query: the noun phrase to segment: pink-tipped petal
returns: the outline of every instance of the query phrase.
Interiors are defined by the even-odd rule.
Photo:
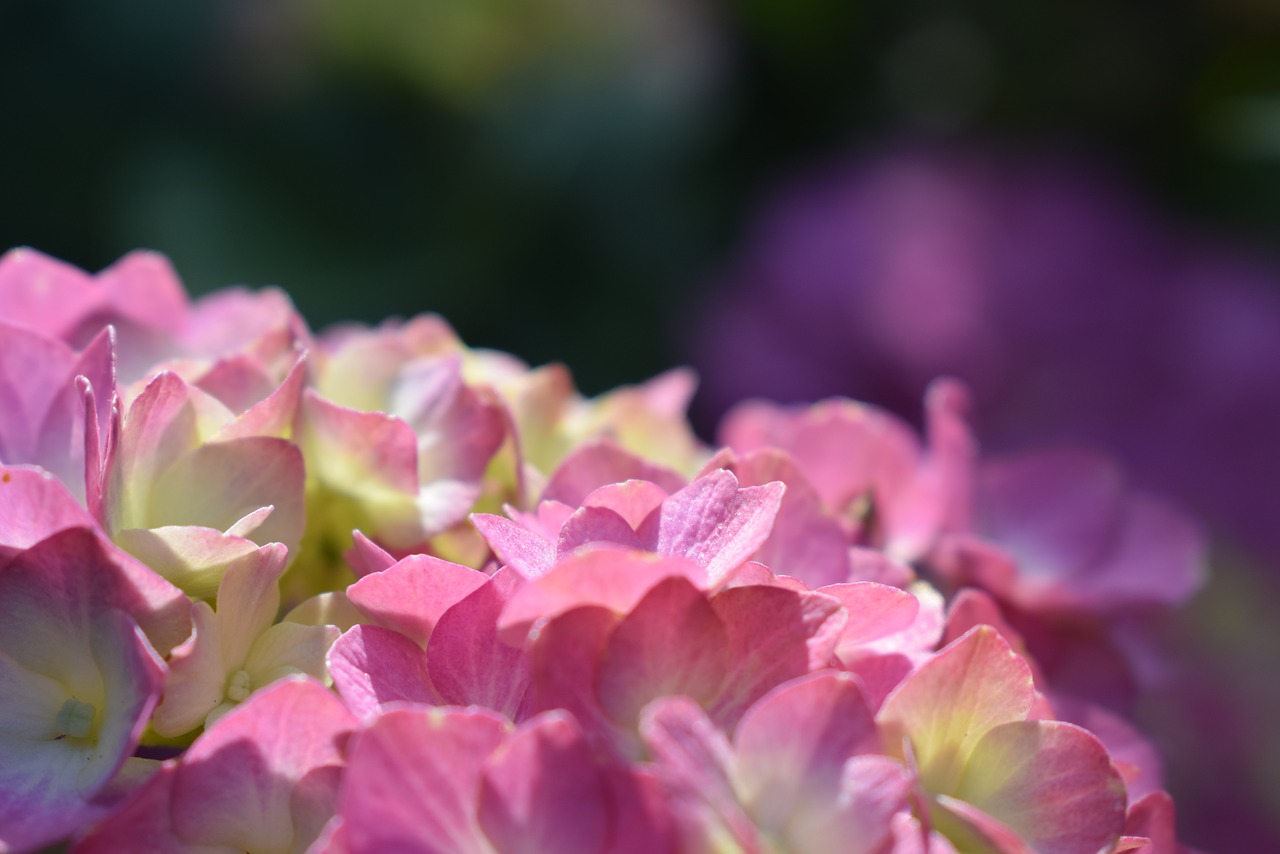
[[[849,617],[840,638],[840,650],[852,648],[904,630],[914,622],[920,610],[919,601],[907,591],[872,582],[855,582],[855,583],[831,585],[818,589],[820,593],[833,597],[845,607]]]
[[[352,534],[353,538],[353,546],[344,557],[355,573],[360,578],[375,572],[388,568],[396,563],[395,558],[384,549],[375,543],[358,530],[354,530]]]

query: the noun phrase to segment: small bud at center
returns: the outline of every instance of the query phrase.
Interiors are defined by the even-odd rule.
[[[231,677],[228,683],[227,690],[227,697],[234,702],[241,702],[247,698],[251,692],[251,682],[249,674],[244,670],[238,670]]]
[[[57,715],[55,725],[60,736],[68,736],[74,738],[86,738],[92,733],[93,725],[96,715],[96,708],[91,704],[70,697],[64,702]]]

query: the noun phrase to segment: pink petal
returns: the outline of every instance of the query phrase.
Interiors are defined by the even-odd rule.
[[[500,851],[533,854],[555,851],[602,851],[609,832],[609,817],[602,788],[604,780],[575,720],[562,710],[543,713],[520,726],[490,758],[482,779],[477,810],[478,820],[490,842]]]
[[[83,318],[97,310],[103,302],[103,295],[87,273],[71,265],[29,248],[15,248],[0,256],[0,313],[8,322],[26,327],[52,337],[60,337],[74,330]]]
[[[859,755],[844,764],[836,790],[798,803],[798,809],[782,835],[789,850],[817,854],[879,854],[888,848],[894,833],[893,818],[909,807],[908,798],[911,787],[911,778],[903,765],[885,756]],[[895,854],[903,854],[894,847]]]
[[[527,584],[513,598],[499,619],[499,631],[506,642],[521,646],[531,629],[540,621],[550,620],[559,614],[580,606],[597,605],[618,613],[627,613],[651,589],[664,579],[677,576],[687,578],[697,586],[705,584],[705,572],[690,561],[676,557],[665,557],[648,553],[600,548],[572,554],[560,562],[546,575]]]
[[[638,532],[642,541],[659,554],[685,557],[706,568],[708,579],[714,584],[752,556],[768,537],[786,487],[779,483],[739,489],[737,480],[732,473],[720,470],[699,478],[688,486],[671,495],[642,525]]]
[[[980,625],[918,667],[886,700],[878,715],[888,751],[897,753],[904,738],[910,739],[919,768],[922,785],[930,793],[953,793],[964,773],[964,764],[980,739],[996,725],[1025,720],[1036,700],[1030,668],[992,628]]]
[[[350,710],[362,718],[373,718],[390,703],[403,701],[437,705],[441,701],[431,682],[426,654],[410,640],[397,632],[374,626],[355,626],[342,635],[333,645],[328,654],[328,668],[336,689]]]
[[[346,738],[355,726],[355,719],[332,693],[307,677],[284,679],[258,691],[199,738],[183,757],[173,784],[172,813],[174,830],[187,840],[208,845],[225,845],[244,850],[289,850],[310,840],[295,839],[300,829],[294,813],[296,789],[328,768],[341,767]],[[325,781],[330,804],[336,799],[337,779],[335,774]],[[308,809],[305,824],[315,835],[320,831]]]
[[[485,539],[502,564],[510,567],[527,579],[531,580],[545,575],[555,562],[553,545],[536,532],[519,523],[500,516],[476,513],[471,515],[471,522]]]
[[[855,679],[849,675],[825,672],[784,683],[751,706],[739,721],[733,740],[737,758],[735,778],[739,795],[762,827],[781,830],[798,810],[815,809],[827,802],[834,809],[846,763],[852,756],[879,751],[879,733]],[[888,833],[888,817],[884,818],[884,833]]]
[[[1047,854],[1093,854],[1114,844],[1125,827],[1125,787],[1101,743],[1089,732],[1073,725],[1054,721],[1026,721],[1002,724],[988,731],[973,748],[961,784],[952,794],[1013,829],[1033,850]]]
[[[723,735],[711,722],[698,704],[685,697],[668,697],[656,701],[644,710],[640,723],[640,733],[653,758],[654,772],[667,791],[671,810],[683,839],[683,851],[727,850],[731,844],[745,851],[759,850],[756,829],[739,804],[728,776],[733,763],[731,748]]]
[[[500,569],[495,575],[443,614],[427,647],[427,656],[431,678],[444,703],[458,705],[483,705],[518,720],[525,715],[530,679],[529,659],[523,649],[510,646],[500,641],[496,629],[497,619],[523,582],[516,573]]]
[[[828,666],[832,660],[836,643],[845,620],[844,610],[836,600],[819,594],[798,592],[771,586],[746,586],[724,590],[712,599],[712,606],[728,632],[730,666],[724,677],[725,690],[712,709],[712,718],[724,725],[731,725],[754,702],[780,683]]]
[[[96,523],[62,483],[45,471],[36,468],[4,466],[0,468],[0,568],[14,554],[59,531],[74,527],[94,528]]]
[[[616,721],[627,726],[636,726],[642,708],[652,700],[665,695],[685,695],[704,705],[710,705],[718,697],[723,679],[731,664],[726,631],[704,594],[685,579],[676,577],[661,581],[624,617],[610,637],[600,662],[596,682],[602,707]]]
[[[850,571],[847,536],[837,520],[825,513],[821,498],[785,452],[774,449],[763,449],[745,455],[730,467],[742,485],[752,486],[781,481],[787,487],[770,534],[755,558],[777,573],[797,577],[813,588],[848,581]]]
[[[611,844],[604,850],[609,854],[675,854],[674,830],[664,788],[651,769],[641,769],[637,766],[623,767],[614,764],[606,767],[607,791],[613,819]]]
[[[855,582],[857,583],[829,585],[817,591],[836,599],[848,610],[848,619],[840,637],[838,653],[904,630],[913,624],[920,610],[919,601],[907,591],[872,582]]]
[[[584,506],[575,512],[565,523],[560,530],[555,549],[555,560],[560,560],[579,547],[592,543],[609,543],[623,548],[641,550],[643,547],[632,526],[618,513],[605,507]]]
[[[427,555],[411,555],[388,568],[365,576],[348,587],[347,596],[354,605],[374,623],[401,633],[425,648],[438,621],[446,611],[488,582],[488,576],[475,570]]]
[[[348,564],[359,578],[390,567],[396,562],[395,558],[367,537],[360,530],[354,530],[352,534],[354,543],[352,548],[344,556]]]
[[[1175,805],[1171,797],[1165,791],[1153,791],[1134,801],[1129,807],[1124,832],[1131,836],[1145,837],[1150,845],[1150,849],[1141,849],[1146,854],[1182,854],[1186,850],[1178,844],[1176,837]]]
[[[199,854],[200,848],[192,846],[173,831],[170,818],[173,780],[176,773],[176,763],[167,763],[151,778],[134,798],[96,827],[72,849],[77,854],[115,854],[122,851],[145,851],[151,854]]]
[[[98,532],[82,528],[69,528],[50,536],[15,556],[7,566],[0,568],[0,578],[22,579],[22,587],[36,602],[55,599],[71,612],[78,611],[80,602],[93,602],[96,608],[114,608],[129,614],[138,624],[161,656],[187,638],[190,631],[189,600],[177,589],[136,560],[103,541]],[[14,640],[27,644],[15,621],[0,621],[0,635],[12,630]]]
[[[240,407],[228,402],[226,397],[221,398],[234,411],[243,413],[220,431],[215,438],[219,441],[255,436],[286,437],[290,434],[296,419],[306,378],[306,363],[304,359],[298,359],[282,382],[272,388],[267,395],[259,398],[255,393],[256,402],[251,406]]]
[[[611,510],[623,518],[631,529],[637,529],[653,510],[659,507],[669,496],[670,492],[652,481],[632,479],[599,487],[586,496],[582,502],[582,507],[599,507]]]
[[[601,707],[596,688],[597,669],[611,633],[620,620],[617,614],[600,607],[579,607],[560,615],[546,623],[533,639],[530,650],[530,661],[534,690],[534,709],[541,711],[564,709],[572,713],[594,743],[605,753],[635,747],[634,738],[611,721]]]
[[[359,734],[352,747],[340,804],[345,842],[351,854],[374,854],[397,851],[486,854],[492,851],[477,823],[476,804],[487,759],[509,733],[509,724],[497,714],[483,709],[405,709],[385,713]]]
[[[653,464],[607,440],[597,440],[580,446],[565,458],[551,476],[541,496],[542,500],[554,500],[573,507],[582,506],[589,495],[601,487],[630,480],[649,481],[670,494],[684,486],[686,481],[679,473],[665,467]]]

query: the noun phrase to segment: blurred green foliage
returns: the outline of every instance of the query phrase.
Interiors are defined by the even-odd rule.
[[[813,160],[897,140],[996,138],[1082,147],[1125,166],[1152,194],[1211,226],[1240,231],[1280,252],[1280,11],[1267,0],[1180,2],[1082,0],[1069,4],[846,0],[220,0],[97,2],[8,0],[0,6],[0,76],[6,94],[0,132],[0,244],[28,244],[95,270],[138,245],[166,251],[195,292],[233,283],[284,285],[315,324],[439,310],[473,343],[509,349],[532,361],[565,360],[589,391],[652,374],[679,358],[671,325],[729,252],[765,191]]]

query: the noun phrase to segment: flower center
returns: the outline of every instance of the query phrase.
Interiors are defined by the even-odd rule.
[[[238,670],[231,677],[228,683],[226,693],[228,698],[235,702],[241,702],[245,700],[251,692],[251,682],[249,674],[244,670]]]
[[[66,700],[57,714],[55,724],[59,738],[66,736],[79,739],[86,738],[92,733],[94,721],[96,716],[96,709],[92,704],[81,701],[73,697]]]

